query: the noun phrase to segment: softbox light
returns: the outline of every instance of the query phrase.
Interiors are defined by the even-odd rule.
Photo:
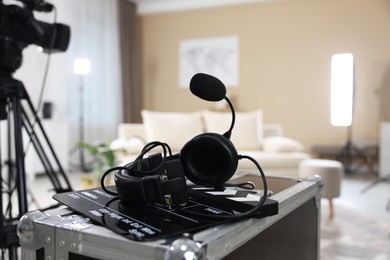
[[[350,53],[344,53],[342,54],[336,54],[332,56],[331,63],[331,124],[334,126],[350,126],[352,123],[353,109],[354,71],[354,66],[353,55]]]

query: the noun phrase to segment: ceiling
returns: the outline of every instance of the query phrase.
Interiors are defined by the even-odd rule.
[[[279,1],[283,0],[127,0],[134,3],[137,5],[137,14],[148,14],[178,11],[206,8],[222,6],[242,4],[251,3],[262,2]]]

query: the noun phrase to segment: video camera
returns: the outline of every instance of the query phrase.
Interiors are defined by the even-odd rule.
[[[51,24],[36,20],[33,15],[33,11],[44,12],[49,12],[53,10],[54,6],[42,0],[19,0],[23,6],[15,5],[4,5],[2,0],[0,0],[0,76],[11,74],[21,66],[22,60],[22,50],[30,44],[34,44],[43,48],[45,52],[51,53],[56,52],[64,52],[68,48],[70,37],[70,27],[66,25],[58,23]]]

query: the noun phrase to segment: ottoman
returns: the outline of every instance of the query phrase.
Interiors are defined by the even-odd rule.
[[[315,175],[319,175],[322,179],[324,186],[322,190],[322,197],[329,200],[329,219],[332,220],[334,216],[334,211],[333,206],[332,199],[340,196],[341,185],[341,181],[344,171],[343,165],[340,161],[321,159],[309,159],[301,161],[299,168],[299,177],[307,177]]]

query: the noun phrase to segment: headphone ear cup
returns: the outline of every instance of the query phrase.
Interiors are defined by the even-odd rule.
[[[196,184],[203,185],[221,186],[233,176],[236,171],[238,163],[238,154],[236,149],[233,144],[229,139],[222,135],[214,133],[205,133],[195,137],[185,144],[180,153],[180,159],[182,163],[186,177],[192,182]]]

